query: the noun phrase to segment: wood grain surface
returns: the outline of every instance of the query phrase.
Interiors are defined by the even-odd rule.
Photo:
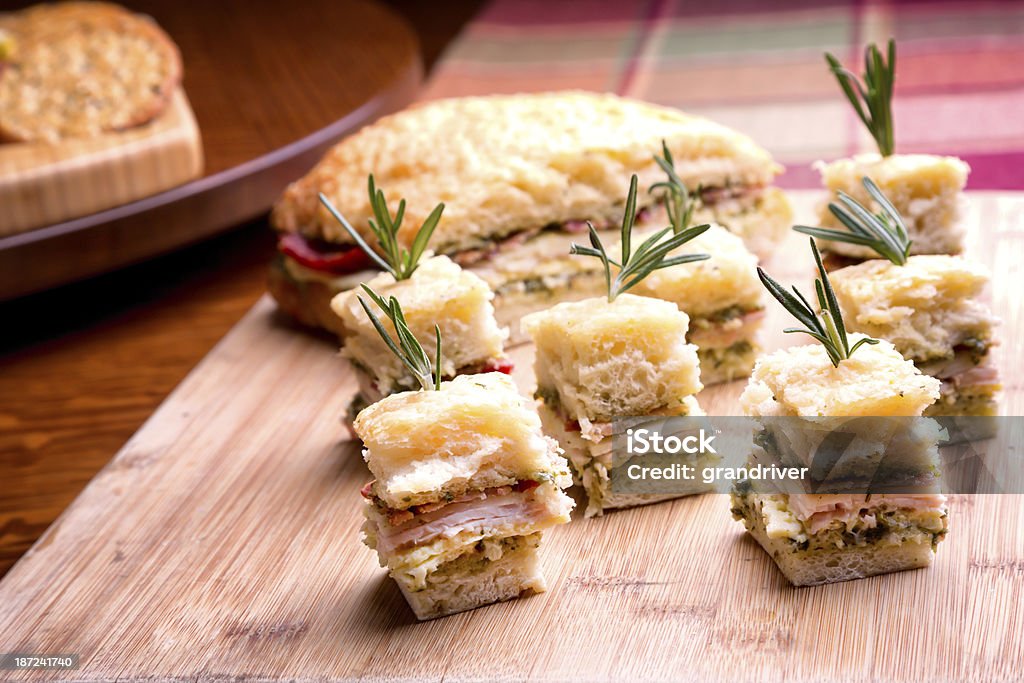
[[[54,290],[0,303],[0,317],[5,321],[0,339],[0,492],[0,577],[8,570],[139,427],[169,393],[264,292],[267,266],[274,250],[270,228],[262,218],[216,238],[140,265]],[[422,59],[429,70],[452,38],[480,7],[480,0],[453,0],[442,7],[410,0],[390,0],[386,3],[417,29]],[[348,75],[349,89],[337,96],[355,96],[374,87],[375,70],[355,70]],[[362,58],[371,61],[376,53],[395,49],[388,41],[366,46]]]
[[[179,88],[172,96],[166,110],[149,124],[126,131],[106,134],[94,138],[67,140],[54,144],[40,142],[0,144],[0,205],[5,209],[0,215],[0,236],[9,235],[120,205],[178,186],[201,175],[203,152],[198,128],[185,93]]]
[[[297,333],[277,317],[266,298],[201,363],[0,584],[0,630],[5,651],[81,653],[84,666],[75,672],[15,673],[13,680],[200,680],[243,677],[249,680],[465,680],[482,678],[560,680],[1020,680],[1024,643],[1024,496],[956,496],[951,502],[952,531],[929,569],[810,589],[791,589],[757,545],[731,520],[724,496],[709,495],[629,510],[592,520],[579,519],[546,535],[541,554],[551,589],[545,594],[423,624],[416,623],[397,589],[358,540],[360,487],[370,476],[337,421],[354,389],[352,371],[327,340]],[[1015,295],[1024,248],[1024,195],[973,195],[970,255],[995,267],[992,304],[1004,320],[1003,345],[997,360],[1007,384],[1003,412],[1020,415],[1024,404],[1019,340],[1024,324]],[[788,282],[809,280],[803,237],[794,235],[781,245],[770,271]],[[703,391],[700,400],[711,413],[729,414],[742,382]],[[769,348],[793,342],[778,333],[785,314],[771,306],[764,341]],[[514,349],[520,388],[531,391],[530,346]],[[805,215],[812,198],[798,197]]]
[[[283,11],[280,4],[269,0],[227,0],[215,3],[181,3],[170,0],[142,0],[126,3],[131,9],[153,16],[181,48],[185,72],[183,85],[196,113],[206,158],[204,177],[143,199],[0,239],[0,301],[107,271],[187,245],[265,213],[287,183],[304,174],[334,142],[373,119],[406,106],[414,99],[423,75],[416,34],[398,14],[373,0],[317,1],[304,4],[300,11]]]

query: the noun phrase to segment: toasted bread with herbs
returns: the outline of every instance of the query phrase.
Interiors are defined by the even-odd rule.
[[[6,31],[9,56],[0,75],[0,140],[54,142],[67,138],[89,138],[108,132],[130,129],[149,122],[164,111],[183,74],[180,53],[168,35],[151,19],[106,2],[69,2],[33,6],[8,17],[3,27]]]

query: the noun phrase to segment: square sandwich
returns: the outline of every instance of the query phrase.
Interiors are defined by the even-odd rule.
[[[914,492],[868,493],[865,485],[851,493],[772,493],[754,490],[742,482],[732,492],[732,510],[792,584],[800,586],[842,581],[929,565],[948,525],[945,499],[934,480],[930,486],[915,486]],[[836,367],[820,345],[810,345],[779,351],[759,359],[749,384],[740,399],[745,413],[756,418],[767,417],[776,428],[790,433],[790,443],[801,443],[809,427],[802,420],[824,416],[849,417],[919,416],[938,396],[938,380],[923,375],[884,340],[873,346],[864,346]],[[918,465],[933,466],[937,457],[936,439],[919,439],[910,433],[917,423],[910,419],[903,423],[917,453],[909,456]],[[761,449],[778,441],[778,435],[757,437]],[[899,442],[901,437],[894,435],[889,443]]]
[[[638,295],[661,299],[674,303],[690,317],[687,341],[697,346],[702,384],[706,386],[749,376],[759,349],[756,336],[764,317],[763,290],[756,274],[757,257],[750,252],[739,237],[717,225],[711,225],[709,230],[687,242],[688,249],[708,254],[707,260],[676,265],[652,272],[631,290]],[[640,232],[642,237],[650,233]]]
[[[936,255],[910,256],[902,266],[886,260],[875,259],[834,271],[831,278],[840,306],[845,310],[848,329],[890,341],[905,358],[914,362],[922,372],[941,381],[939,400],[925,410],[925,415],[991,416],[997,413],[1000,379],[989,352],[996,342],[993,330],[997,320],[981,299],[989,278],[985,267],[959,257]]]
[[[451,378],[457,375],[511,370],[502,347],[508,332],[498,327],[492,306],[493,293],[482,279],[443,256],[435,256],[421,263],[408,279],[397,280],[389,273],[379,273],[365,284],[384,298],[395,297],[402,307],[407,325],[416,339],[432,339],[436,323],[445,342],[442,350],[441,377]],[[367,298],[365,291],[360,288],[338,294],[331,302],[331,308],[341,323],[343,346],[341,353],[359,370],[360,390],[351,409],[351,414],[389,394],[419,387],[417,381],[400,359],[393,355],[359,303],[359,297]],[[394,334],[394,326],[385,320],[390,333]]]
[[[543,402],[540,411],[547,433],[556,437],[563,446],[578,482],[582,484],[588,497],[587,516],[602,515],[604,510],[648,503],[665,497],[618,495],[612,490],[612,471],[627,460],[626,454],[613,451],[612,444],[617,429],[640,426],[642,420],[632,419],[703,415],[694,396],[702,387],[696,346],[685,342],[690,320],[675,304],[657,299],[620,293],[611,303],[602,298],[566,303],[526,316],[521,324],[536,346],[537,395]]]
[[[830,194],[830,201],[834,201],[841,191],[877,213],[880,208],[862,185],[862,178],[868,177],[877,185],[904,219],[911,244],[910,254],[960,254],[963,250],[964,231],[962,222],[966,200],[963,192],[969,171],[968,165],[958,158],[921,154],[895,154],[885,157],[873,153],[816,165]],[[836,242],[832,242],[823,247],[834,256],[832,263],[837,265],[875,258],[875,254],[865,246]],[[824,203],[818,216],[823,227],[843,228]]]
[[[818,162],[816,166],[830,195],[830,202],[851,198],[876,213],[881,209],[894,209],[904,217],[906,234],[912,243],[908,254],[958,254],[962,252],[964,235],[962,221],[965,200],[963,192],[970,169],[966,163],[956,157],[896,153],[893,102],[896,62],[896,43],[890,38],[884,52],[873,43],[865,47],[864,70],[859,79],[852,69],[843,66],[835,56],[826,53],[825,58],[843,93],[877,145],[878,152],[857,155],[828,163]],[[827,245],[830,266],[839,267],[875,257],[870,248],[855,242],[833,241]],[[819,222],[822,226],[844,230],[848,228],[826,203],[821,206]],[[877,197],[866,189],[863,178],[870,178],[887,198],[888,206],[877,202]]]
[[[573,501],[561,491],[571,484],[571,475],[555,441],[543,435],[538,416],[505,374],[492,373],[461,377],[440,384],[438,389],[396,393],[361,411],[353,426],[364,445],[364,458],[375,479],[362,490],[365,502],[364,543],[377,551],[381,566],[387,568],[419,620],[434,618],[545,590],[546,586],[536,554],[543,530],[569,521]]]

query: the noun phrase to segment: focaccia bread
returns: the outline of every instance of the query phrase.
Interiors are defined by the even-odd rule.
[[[924,375],[888,342],[883,340],[877,344],[861,346],[856,353],[835,367],[821,344],[811,344],[777,351],[758,359],[748,385],[739,399],[746,414],[760,417],[783,416],[813,417],[820,416],[918,416],[939,397],[939,381]],[[851,346],[865,335],[849,334]]]
[[[758,256],[768,256],[791,223],[792,210],[784,194],[770,184],[782,169],[752,140],[719,124],[677,111],[607,94],[578,91],[449,99],[425,103],[385,118],[337,144],[308,175],[292,184],[273,208],[272,223],[278,231],[305,240],[314,250],[337,255],[353,242],[318,199],[321,191],[358,231],[368,231],[369,200],[365,191],[367,175],[373,174],[377,185],[407,200],[406,219],[398,238],[408,244],[412,231],[440,201],[446,205],[430,247],[479,274],[494,291],[498,323],[512,327],[512,342],[518,342],[519,318],[558,303],[599,295],[603,276],[593,263],[579,264],[568,255],[571,243],[587,240],[587,221],[601,232],[619,229],[629,176],[635,173],[639,179],[637,224],[659,229],[666,224],[658,190],[651,192],[650,185],[665,178],[653,157],[663,154],[663,140],[674,157],[675,171],[695,196],[694,222],[714,221],[739,236]],[[351,270],[326,267],[320,277],[289,266],[287,253],[285,268],[276,272],[276,296],[286,311],[307,321],[323,321],[321,289],[338,292],[351,288]]]
[[[747,249],[740,238],[718,225],[712,225],[710,229],[687,243],[680,253],[705,253],[711,257],[707,260],[677,265],[652,272],[631,290],[635,294],[673,302],[690,317],[687,341],[697,346],[701,372],[701,382],[706,386],[747,376],[753,367],[758,350],[756,334],[764,318],[763,288],[756,275],[757,257]],[[640,233],[634,239],[641,242],[648,234]],[[620,248],[617,244],[610,252],[617,254]]]
[[[946,501],[934,476],[938,458],[937,440],[940,432],[918,419],[939,394],[939,381],[923,375],[887,341],[863,346],[834,366],[821,344],[785,349],[760,358],[739,401],[748,417],[761,418],[761,430],[755,436],[755,457],[809,463],[812,479],[801,482],[807,493],[770,493],[755,489],[753,481],[739,480],[731,493],[732,511],[794,586],[814,585],[927,566],[949,526]],[[839,427],[826,418],[859,418],[876,418],[845,423],[861,440],[852,452],[842,451],[843,461],[833,461],[833,454],[823,454],[831,466],[816,473],[814,453],[787,452],[822,441],[821,431]],[[897,471],[915,485],[912,493],[899,489],[876,492],[890,481],[878,478],[890,452],[899,459]],[[850,479],[850,493],[814,493],[826,478],[834,488],[836,474]],[[877,419],[888,416],[918,418],[886,421]],[[849,341],[852,347],[863,336],[851,333]],[[881,435],[880,425],[892,432]]]
[[[991,342],[995,319],[990,310],[979,299],[989,280],[988,270],[979,264],[961,258],[938,255],[911,256],[903,266],[877,259],[833,271],[831,280],[849,329],[890,341],[905,357],[917,362],[952,359],[958,346],[967,345],[982,355]]]
[[[106,132],[129,129],[151,121],[165,109],[182,76],[182,63],[177,47],[152,19],[105,2],[64,2],[32,6],[8,18],[3,25],[13,45],[6,67],[0,70],[0,140],[55,142],[64,138],[94,137]]]
[[[694,395],[702,389],[696,347],[686,342],[689,319],[675,304],[662,300],[620,293],[611,304],[604,298],[562,304],[525,317],[521,324],[536,346],[535,369],[537,380],[536,396],[544,401],[540,410],[545,433],[556,438],[564,448],[577,481],[583,485],[588,497],[587,516],[602,515],[605,510],[640,505],[698,492],[680,490],[671,495],[639,494],[622,495],[612,491],[611,473],[626,461],[611,451],[616,433],[625,429],[623,417],[632,425],[634,420],[704,415]]]
[[[695,345],[685,342],[690,320],[674,303],[622,293],[610,304],[601,298],[560,304],[548,310],[529,315],[522,320],[522,326],[536,346],[535,369],[539,394],[557,401],[571,417],[606,422],[616,417],[647,414],[677,403],[701,390],[700,372]]]
[[[886,260],[871,260],[833,272],[832,283],[841,306],[847,312],[846,323],[850,330],[889,340],[904,357],[913,361],[922,372],[942,381],[940,400],[926,410],[925,415],[995,416],[998,411],[998,397],[1001,387],[998,370],[992,361],[990,351],[996,342],[994,329],[998,321],[981,298],[989,279],[987,268],[959,257],[940,255],[910,256],[905,265],[896,265]],[[977,421],[972,431],[981,434],[986,427]]]
[[[617,222],[625,196],[624,181],[634,172],[640,177],[639,207],[652,205],[655,198],[645,189],[662,177],[653,159],[664,140],[675,158],[677,174],[693,189],[720,190],[725,194],[762,189],[782,170],[765,151],[746,137],[719,124],[681,112],[607,94],[560,92],[522,95],[456,98],[426,103],[378,121],[333,148],[310,174],[290,186],[274,210],[272,220],[277,228],[345,244],[351,240],[319,202],[316,195],[322,191],[359,230],[372,215],[364,189],[367,175],[373,173],[378,184],[407,199],[407,224],[420,225],[439,200],[446,203],[445,212],[431,243],[440,254],[479,248],[516,233],[574,221]]]
[[[892,203],[904,220],[908,234],[912,241],[910,254],[958,254],[962,252],[964,233],[962,222],[965,199],[963,193],[970,167],[959,158],[920,154],[895,154],[885,157],[874,154],[864,154],[826,164],[819,162],[816,166],[826,187],[833,195],[840,190],[874,211],[879,210],[862,184],[862,178],[869,177]],[[876,254],[868,247],[833,241],[822,245],[827,251],[854,261],[875,258]],[[820,226],[843,229],[842,225],[824,204],[820,209]]]
[[[434,348],[435,324],[439,327],[443,341],[441,375],[447,379],[462,374],[496,369],[504,360],[503,341],[507,335],[496,323],[492,304],[493,294],[485,282],[472,273],[464,270],[445,256],[435,256],[422,262],[409,279],[398,281],[389,273],[380,273],[365,284],[385,300],[394,296],[399,302],[410,330],[425,348]],[[372,378],[373,387],[366,387],[365,402],[369,403],[396,391],[418,387],[417,381],[386,345],[359,302],[360,297],[367,302],[375,313],[380,313],[361,287],[338,295],[331,302],[332,309],[342,323],[342,354]],[[394,340],[394,325],[384,319],[385,327]]]
[[[569,475],[555,443],[542,434],[539,417],[518,392],[509,376],[497,372],[478,375],[465,375],[443,383],[441,391],[419,391],[394,394],[364,409],[356,418],[353,428],[363,441],[370,469],[376,478],[372,491],[391,507],[404,508],[445,497],[456,497],[470,490],[513,485],[518,481],[556,478],[559,484],[568,485]]]

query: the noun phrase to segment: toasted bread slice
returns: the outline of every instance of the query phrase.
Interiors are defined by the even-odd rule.
[[[55,142],[63,138],[94,137],[104,133],[132,128],[149,122],[163,111],[182,76],[182,63],[178,49],[168,36],[149,18],[104,2],[70,2],[35,5],[18,13],[6,23],[15,49],[0,76],[0,140]]]

